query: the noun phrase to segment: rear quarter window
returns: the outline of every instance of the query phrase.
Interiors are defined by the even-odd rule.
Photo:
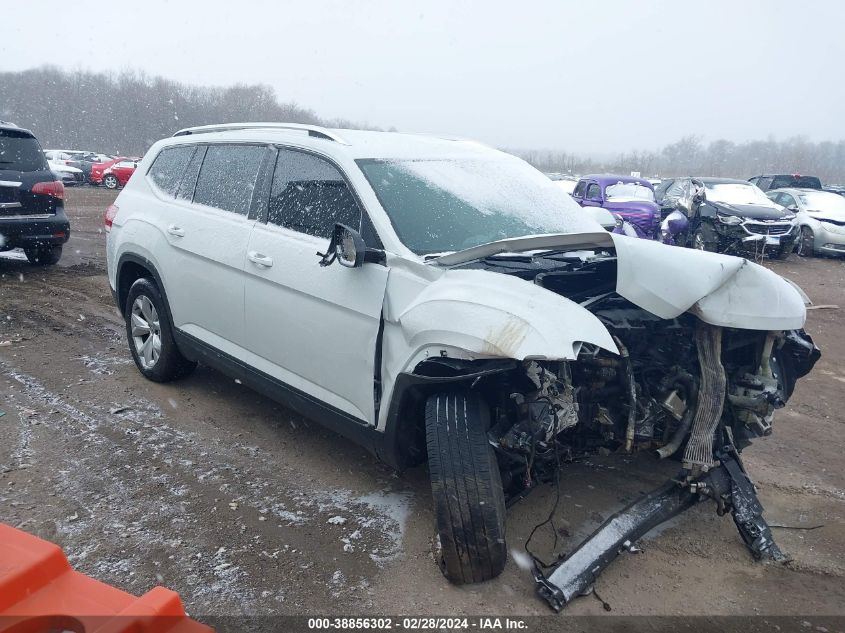
[[[46,159],[38,142],[34,137],[24,132],[13,130],[0,130],[0,169],[20,171],[42,171],[47,169]]]
[[[148,173],[150,179],[160,191],[170,196],[175,196],[184,173],[197,147],[192,145],[165,148],[159,153]]]

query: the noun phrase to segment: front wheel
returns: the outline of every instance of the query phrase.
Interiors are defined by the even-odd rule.
[[[108,175],[102,179],[103,185],[108,189],[115,189],[118,187],[119,183],[118,179],[113,175]]]
[[[173,336],[172,326],[168,318],[164,299],[156,285],[151,279],[142,278],[135,281],[129,290],[124,312],[128,342],[133,359],[140,372],[147,378],[156,382],[168,382],[188,374],[196,367],[196,363],[187,360],[180,352],[176,346]]]
[[[475,583],[494,578],[503,570],[507,557],[505,538],[505,499],[496,456],[488,441],[489,407],[479,394],[465,389],[434,394],[427,399],[425,414],[428,459],[434,506],[438,545],[435,549],[435,556],[445,577],[455,584]]]
[[[801,233],[797,243],[797,252],[800,257],[813,257],[815,248],[814,243],[815,239],[813,231],[810,227],[805,226],[801,228]]]
[[[30,264],[37,266],[55,265],[60,260],[63,248],[60,244],[55,246],[50,246],[24,250],[26,256]]]
[[[698,227],[693,235],[692,245],[695,249],[704,251],[713,252],[717,251],[717,239],[713,229],[705,224],[703,224]]]

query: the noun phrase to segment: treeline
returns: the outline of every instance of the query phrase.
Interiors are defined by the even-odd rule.
[[[599,161],[564,152],[531,150],[514,152],[543,171],[582,174],[599,172],[628,173],[638,170],[643,177],[660,176],[664,177],[686,175],[734,177],[744,179],[764,173],[797,173],[817,175],[826,184],[845,183],[845,140],[814,143],[803,137],[794,137],[779,142],[773,139],[738,143],[720,139],[705,144],[700,136],[690,135],[657,151],[637,151],[622,153],[612,159]]]
[[[18,72],[0,72],[0,120],[8,120],[35,131],[44,147],[79,148],[124,155],[143,154],[152,143],[184,127],[231,121],[280,121],[318,124],[332,127],[377,128],[345,120],[326,120],[311,109],[280,100],[273,88],[265,85],[236,85],[228,87],[198,87],[132,71],[115,74],[60,70],[52,66]],[[597,160],[581,155],[559,151],[511,150],[544,171],[578,174],[601,171],[624,173],[638,171],[644,176],[696,175],[746,178],[763,172],[817,174],[825,183],[845,183],[845,140],[814,143],[802,137],[739,143],[719,139],[705,144],[700,136],[690,135],[659,150],[624,152],[609,160]]]
[[[0,72],[0,120],[7,120],[34,131],[44,147],[87,149],[113,154],[131,155],[144,153],[152,143],[185,127],[230,121],[278,121],[319,124],[334,127],[369,127],[343,120],[325,120],[311,110],[290,102],[281,102],[273,89],[265,85],[236,85],[224,88],[191,86],[159,77],[150,77],[137,71],[113,74],[78,71],[66,72],[51,66],[19,72]]]

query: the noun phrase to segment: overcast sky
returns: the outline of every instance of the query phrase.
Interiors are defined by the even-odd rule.
[[[2,3],[3,25],[0,41],[0,70],[20,70],[46,64],[97,71],[133,68],[185,82],[202,84],[265,83],[274,87],[282,101],[294,101],[326,117],[340,117],[405,131],[449,133],[511,148],[546,148],[610,155],[635,148],[653,149],[691,133],[733,140],[804,135],[815,141],[845,139],[845,36],[845,2],[746,1],[648,2],[581,0],[577,2],[373,0],[274,2],[216,0],[115,2],[19,0]]]

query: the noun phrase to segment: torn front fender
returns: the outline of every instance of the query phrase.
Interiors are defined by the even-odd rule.
[[[397,316],[409,350],[419,350],[431,346],[443,345],[462,349],[482,357],[503,357],[517,359],[576,359],[582,343],[590,343],[617,354],[617,348],[611,336],[601,321],[590,312],[568,299],[518,278],[480,270],[448,270],[422,290]]]

